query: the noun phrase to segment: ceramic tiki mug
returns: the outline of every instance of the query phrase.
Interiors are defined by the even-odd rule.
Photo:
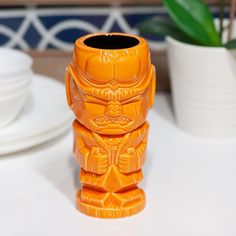
[[[72,61],[66,69],[66,89],[68,102],[76,118],[73,124],[74,136],[74,153],[81,167],[80,180],[82,187],[78,192],[76,198],[76,204],[79,210],[87,215],[104,218],[113,218],[129,216],[137,213],[145,207],[145,195],[142,189],[136,187],[142,179],[142,167],[146,158],[146,150],[149,125],[145,119],[148,112],[153,103],[155,91],[155,68],[150,62],[150,54],[146,41],[139,37],[120,33],[102,34],[91,34],[78,39],[75,44]]]

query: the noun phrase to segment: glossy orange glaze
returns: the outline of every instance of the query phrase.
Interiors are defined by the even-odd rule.
[[[113,33],[106,36],[115,38],[117,36],[132,37],[138,42],[137,45],[126,48],[110,49],[104,49],[93,47],[86,45],[86,39],[106,34],[93,34],[80,38],[76,41],[72,61],[66,69],[66,90],[68,103],[75,115],[76,119],[73,124],[74,134],[74,153],[81,167],[80,178],[83,187],[77,194],[76,200],[77,206],[81,212],[91,216],[106,218],[115,218],[133,215],[143,209],[145,205],[145,193],[136,186],[142,179],[142,173],[141,169],[144,163],[146,155],[146,147],[149,124],[145,121],[148,111],[154,102],[155,88],[155,70],[153,65],[151,65],[149,51],[146,41],[140,37],[118,33]]]

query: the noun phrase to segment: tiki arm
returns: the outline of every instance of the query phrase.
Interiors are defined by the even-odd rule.
[[[86,146],[83,140],[80,136],[76,136],[76,141],[74,147],[76,159],[77,159],[82,169],[86,171],[91,172],[97,174],[103,174],[107,171],[108,165],[108,158],[106,154],[102,151],[100,147],[94,146],[90,147],[92,148]]]
[[[126,152],[120,155],[118,165],[119,165],[119,169],[121,173],[131,173],[141,169],[145,161],[146,155],[147,136],[147,134],[142,141],[136,148],[133,146],[127,148]]]

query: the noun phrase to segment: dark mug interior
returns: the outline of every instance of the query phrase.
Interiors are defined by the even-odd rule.
[[[136,38],[131,36],[121,35],[106,34],[102,35],[98,35],[90,37],[84,40],[84,44],[90,47],[100,49],[109,49],[114,50],[130,48],[135,46],[139,44],[139,40]]]

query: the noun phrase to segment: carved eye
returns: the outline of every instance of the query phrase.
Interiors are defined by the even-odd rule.
[[[141,101],[143,98],[143,96],[142,95],[138,95],[133,97],[132,97],[123,101],[122,100],[122,105],[130,103],[137,102]]]
[[[89,95],[85,95],[84,97],[84,101],[90,103],[94,103],[98,104],[107,105],[107,101],[102,100],[104,99],[97,98],[93,96]]]

